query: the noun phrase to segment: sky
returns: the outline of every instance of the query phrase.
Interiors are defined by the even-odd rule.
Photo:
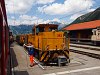
[[[13,25],[28,24],[28,25],[35,24],[48,23],[52,21],[56,21],[64,24],[68,24],[75,20],[78,17],[89,12],[93,11],[97,8],[100,7],[100,0],[5,0],[7,13],[8,23],[9,25]]]

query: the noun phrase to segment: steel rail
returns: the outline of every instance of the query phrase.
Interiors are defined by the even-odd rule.
[[[92,46],[92,48],[90,45],[90,48],[87,44],[87,46],[81,45],[77,44],[79,45],[70,45],[70,47],[75,47],[77,49],[73,49],[73,48],[69,50],[72,52],[81,54],[89,56],[95,58],[100,59],[100,54],[98,54],[94,52],[95,53],[91,52],[90,53],[90,49],[92,51],[100,51],[100,49]],[[87,49],[87,51],[83,50],[77,50],[78,48],[85,49]],[[89,50],[89,51],[88,52],[88,50]]]
[[[69,50],[72,52],[77,53],[85,55],[98,59],[100,59],[100,54],[91,53],[83,51],[76,50],[72,49]]]
[[[86,49],[97,51],[100,51],[100,49],[94,47],[93,49],[93,47],[89,47],[81,46],[70,45],[70,47],[73,47]]]

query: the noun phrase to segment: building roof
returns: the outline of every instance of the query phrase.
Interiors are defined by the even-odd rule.
[[[81,23],[69,25],[68,27],[64,28],[64,30],[78,30],[87,29],[91,29],[95,28],[100,27],[100,20],[96,20],[94,21],[93,21]]]

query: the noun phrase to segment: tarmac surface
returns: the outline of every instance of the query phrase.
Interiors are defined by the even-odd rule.
[[[59,66],[42,66],[46,69],[45,70],[41,69],[38,65],[36,65],[32,67],[28,66],[30,65],[29,61],[29,57],[22,46],[17,45],[19,44],[13,43],[11,48],[11,52],[12,56],[13,66],[14,74],[17,75],[100,75],[100,61],[99,59],[91,58],[93,57],[88,57],[88,56],[75,53],[70,52],[70,58],[71,62],[65,66],[57,67]]]

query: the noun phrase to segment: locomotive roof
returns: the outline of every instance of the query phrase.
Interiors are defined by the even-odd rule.
[[[58,27],[58,25],[56,24],[40,24],[35,27],[43,27],[47,26],[52,27]]]

